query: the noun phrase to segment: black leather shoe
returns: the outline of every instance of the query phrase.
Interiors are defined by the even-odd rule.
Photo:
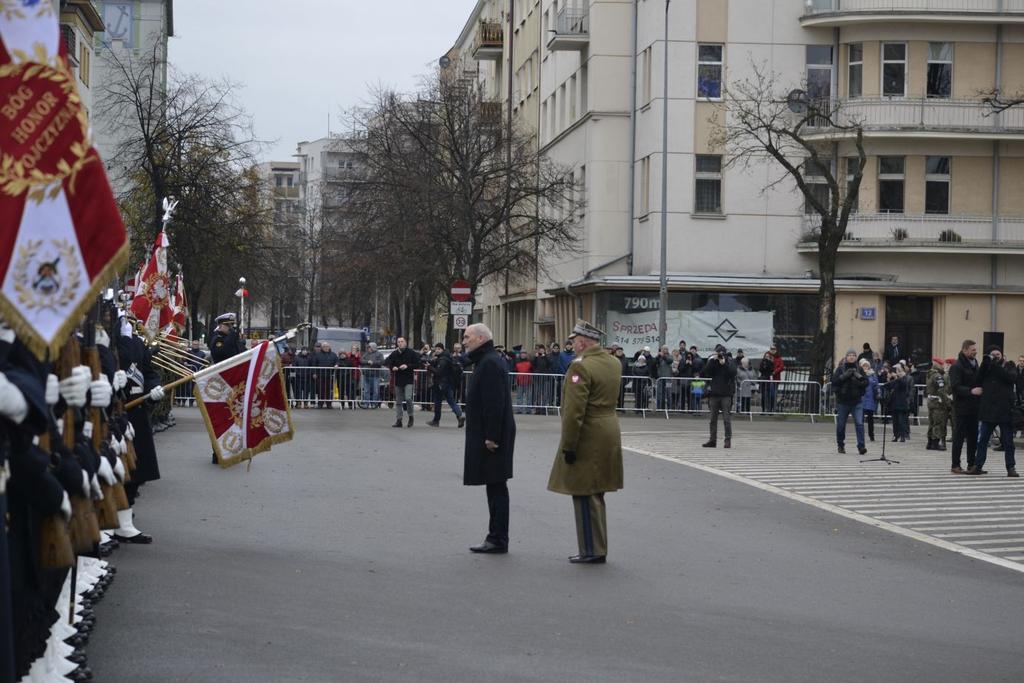
[[[435,428],[439,427],[439,422],[435,421],[431,420],[433,421],[428,421],[426,424],[431,427],[435,427]]]
[[[867,454],[867,450],[865,446],[858,446],[858,454],[863,455]]]
[[[1009,477],[1016,478],[1020,476],[1015,469],[1009,469],[1007,473],[1008,478]]]
[[[484,541],[482,544],[470,547],[469,550],[474,553],[495,554],[504,554],[508,552],[507,546],[498,545],[489,541]]]
[[[597,556],[577,555],[569,558],[570,563],[579,564],[602,564],[606,563],[606,556]]]
[[[414,423],[414,419],[413,415],[410,414],[408,418],[408,423],[406,426],[409,428],[413,427]]]
[[[465,424],[466,420],[464,416],[460,416],[458,419],[458,426],[459,428],[463,428]]]
[[[716,446],[716,442],[714,441],[709,441],[703,444],[702,443],[702,447],[707,448],[715,448]]]
[[[840,454],[845,454],[846,452],[844,446],[841,445],[837,447],[837,453]]]
[[[403,426],[402,420],[399,418],[396,422],[396,423],[391,426],[394,428],[402,428]]]
[[[137,544],[150,544],[153,542],[153,538],[146,534],[140,532],[140,533],[134,536],[128,537],[115,534],[114,536],[120,543]]]

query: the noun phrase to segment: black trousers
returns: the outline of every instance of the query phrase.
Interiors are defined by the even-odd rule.
[[[953,433],[953,439],[951,455],[951,467],[961,467],[961,453],[966,441],[967,459],[967,467],[975,466],[975,460],[978,437],[978,415],[962,415],[957,412]]]
[[[489,512],[489,521],[488,534],[486,540],[494,544],[507,547],[509,540],[509,514],[510,500],[507,482],[486,484],[486,489]]]
[[[869,439],[870,441],[874,441],[875,437],[874,428],[874,411],[864,410],[864,424],[866,425]]]

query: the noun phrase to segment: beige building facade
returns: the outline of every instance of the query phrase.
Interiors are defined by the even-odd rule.
[[[1024,93],[1024,0],[902,0],[880,4],[872,0],[671,0],[667,16],[663,0],[512,0],[513,16],[537,17],[540,24],[536,80],[522,76],[525,57],[513,44],[513,111],[534,117],[541,153],[570,169],[583,188],[578,254],[544,254],[546,274],[534,289],[533,326],[517,325],[515,343],[564,339],[578,314],[593,320],[630,351],[657,344],[658,288],[661,255],[662,153],[667,148],[667,269],[669,276],[668,344],[686,341],[707,349],[719,341],[757,355],[776,341],[794,366],[806,362],[817,316],[815,223],[791,181],[766,189],[780,174],[778,166],[729,167],[725,151],[711,146],[729,84],[753,76],[755,67],[776,74],[780,84],[839,101],[844,115],[863,124],[868,161],[857,203],[839,258],[836,354],[868,342],[877,350],[894,333],[922,357],[955,355],[963,338],[1003,331],[1008,354],[1024,352],[1024,123],[1024,106],[996,114],[982,100],[986,92]],[[820,137],[832,143],[834,169],[843,178],[854,145],[823,130]],[[481,316],[493,325],[513,302],[503,297],[478,302]],[[478,4],[508,28],[509,1]],[[662,114],[668,106],[668,141],[662,137]],[[507,66],[491,72],[494,79],[509,73]],[[663,86],[668,47],[668,92]]]

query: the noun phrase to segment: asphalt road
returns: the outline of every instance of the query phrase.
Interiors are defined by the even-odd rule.
[[[176,409],[177,427],[157,437],[163,480],[147,485],[136,507],[137,525],[157,538],[152,546],[123,547],[110,558],[120,570],[105,599],[96,605],[97,625],[87,653],[97,681],[910,681],[1020,681],[1019,627],[1024,613],[1023,575],[933,547],[679,464],[627,452],[625,490],[608,496],[609,564],[602,566],[571,566],[565,558],[576,551],[570,499],[544,490],[558,431],[558,418],[520,417],[512,495],[511,553],[504,556],[476,556],[467,552],[486,532],[486,503],[482,488],[461,486],[462,436],[449,413],[438,431],[419,423],[414,429],[391,429],[391,411],[297,411],[297,440],[225,472],[209,465],[209,444],[196,411]],[[626,420],[623,429],[697,428],[697,421]],[[763,429],[820,432],[829,448],[828,427],[770,424]],[[737,423],[737,434],[757,427]]]

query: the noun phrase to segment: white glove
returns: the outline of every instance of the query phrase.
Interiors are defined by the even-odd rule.
[[[133,330],[132,326],[125,316],[120,319],[120,334],[125,337],[133,337]]]
[[[115,454],[120,455],[122,454],[123,442],[117,437],[111,434],[110,439],[110,444],[111,448]]]
[[[159,402],[164,398],[165,394],[164,390],[162,386],[156,386],[150,391],[149,395],[149,399],[154,402]]]
[[[8,418],[17,425],[24,421],[28,414],[28,405],[23,394],[18,387],[9,381],[3,373],[0,373],[0,414]]]
[[[91,406],[97,408],[106,408],[110,405],[112,397],[112,386],[105,376],[101,375],[100,378],[91,382],[89,389],[91,397]]]
[[[112,386],[114,391],[118,391],[124,388],[127,384],[127,374],[122,370],[118,370],[114,373]]]
[[[64,492],[60,508],[62,516],[64,517],[65,521],[70,521],[72,514],[72,510],[70,500],[67,492]]]
[[[48,374],[45,391],[45,402],[51,406],[55,405],[59,400],[59,381],[57,376],[53,374]]]
[[[128,440],[134,441],[135,433],[134,427],[131,422],[127,422],[125,431],[125,435]]]
[[[110,338],[106,330],[100,327],[97,327],[95,335],[95,341],[97,345],[109,348],[110,344]]]
[[[118,481],[124,482],[126,472],[121,458],[117,458],[113,469]]]
[[[114,485],[117,482],[112,468],[107,458],[102,456],[99,459],[99,466],[97,474],[102,482],[110,486]]]
[[[86,397],[91,381],[91,373],[87,367],[83,366],[78,366],[73,369],[71,376],[60,381],[60,393],[69,406],[76,407],[84,407],[86,404]]]
[[[87,499],[90,497],[91,491],[90,482],[88,473],[84,470],[82,470],[82,484],[81,495]]]
[[[96,475],[92,475],[90,482],[90,487],[93,500],[103,500],[103,493]]]

